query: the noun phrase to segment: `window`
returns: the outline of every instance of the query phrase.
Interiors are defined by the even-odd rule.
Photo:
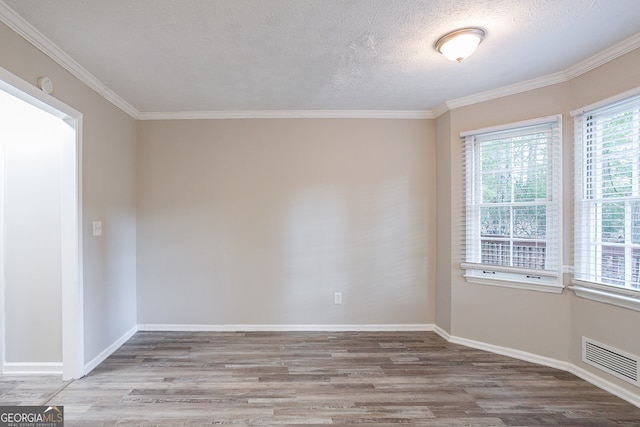
[[[561,156],[561,116],[554,116],[500,127],[463,133],[465,177],[463,236],[463,268],[468,281],[478,283],[497,285],[552,292],[561,292],[561,202],[560,198]]]
[[[575,251],[574,284],[594,290],[619,293],[624,299],[640,295],[640,96],[636,95],[592,109],[579,112],[575,118],[575,162],[576,166],[575,191]]]

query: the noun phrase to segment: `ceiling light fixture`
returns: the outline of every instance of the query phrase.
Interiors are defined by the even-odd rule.
[[[449,33],[443,36],[436,41],[435,46],[436,50],[445,56],[449,60],[460,62],[470,56],[476,49],[483,39],[486,34],[485,31],[479,28],[464,28]]]

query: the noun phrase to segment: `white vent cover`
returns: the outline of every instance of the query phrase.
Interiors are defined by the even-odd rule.
[[[619,378],[640,387],[640,365],[638,356],[627,353],[585,337],[582,337],[582,360],[587,363]]]

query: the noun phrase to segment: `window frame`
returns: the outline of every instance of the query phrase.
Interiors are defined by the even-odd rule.
[[[470,283],[554,293],[561,293],[564,289],[562,277],[562,118],[560,114],[460,133],[463,146],[462,158],[463,176],[462,219],[461,230],[462,260],[461,267],[464,271],[463,277]],[[476,138],[490,136],[495,133],[497,140],[499,133],[527,135],[527,128],[541,127],[546,125],[551,126],[546,170],[547,176],[547,200],[543,202],[536,201],[532,206],[544,205],[551,208],[545,212],[547,224],[554,224],[550,227],[546,226],[545,245],[545,268],[547,257],[554,256],[553,268],[541,269],[479,263],[481,241],[480,230],[480,206],[487,203],[478,202],[481,173],[477,158]],[[518,202],[512,200],[504,206],[519,207]],[[509,238],[513,241],[514,237],[511,233]]]
[[[593,136],[587,136],[586,131],[595,129],[587,126],[593,126],[594,116],[609,114],[605,117],[612,117],[616,114],[624,114],[625,106],[632,115],[632,138],[631,143],[636,145],[635,149],[640,153],[640,87],[571,112],[574,119],[574,143],[575,149],[574,158],[575,168],[574,191],[574,253],[574,275],[571,288],[577,296],[588,299],[634,310],[640,311],[640,288],[636,289],[629,287],[628,279],[633,277],[633,252],[640,249],[640,244],[627,241],[634,226],[632,219],[627,219],[629,204],[640,203],[640,157],[629,156],[634,160],[632,169],[630,197],[593,197],[593,192],[602,192],[602,184],[595,189],[592,182],[585,179],[585,173],[594,174],[593,158],[587,158],[587,146],[592,143]],[[589,206],[597,210],[597,200],[618,201],[625,204],[625,220],[631,223],[625,225],[625,243],[621,246],[625,253],[625,286],[604,283],[594,278],[602,275],[602,259],[598,262],[598,248],[589,248],[588,242],[595,238],[594,234],[602,234],[602,227],[590,231],[589,225],[596,226],[603,221],[595,217],[593,212],[589,212]],[[597,265],[594,271],[590,271],[586,262],[595,258]],[[600,140],[595,147],[597,155],[603,144]],[[595,170],[596,175],[604,166],[597,164]],[[590,197],[586,195],[591,194],[592,201],[585,201]],[[583,255],[583,251],[590,251]]]

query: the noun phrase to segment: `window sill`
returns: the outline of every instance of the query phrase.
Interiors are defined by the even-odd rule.
[[[558,281],[558,277],[554,277],[550,275],[533,276],[531,271],[525,272],[517,272],[517,269],[509,268],[502,268],[503,271],[490,271],[476,268],[477,264],[462,263],[462,268],[467,272],[463,275],[468,283],[502,287],[542,292],[559,294],[563,292],[564,286]]]
[[[587,299],[633,310],[640,311],[640,295],[635,296],[627,293],[622,290],[612,289],[604,289],[601,287],[584,282],[578,281],[574,281],[570,289],[574,292],[576,296]]]

